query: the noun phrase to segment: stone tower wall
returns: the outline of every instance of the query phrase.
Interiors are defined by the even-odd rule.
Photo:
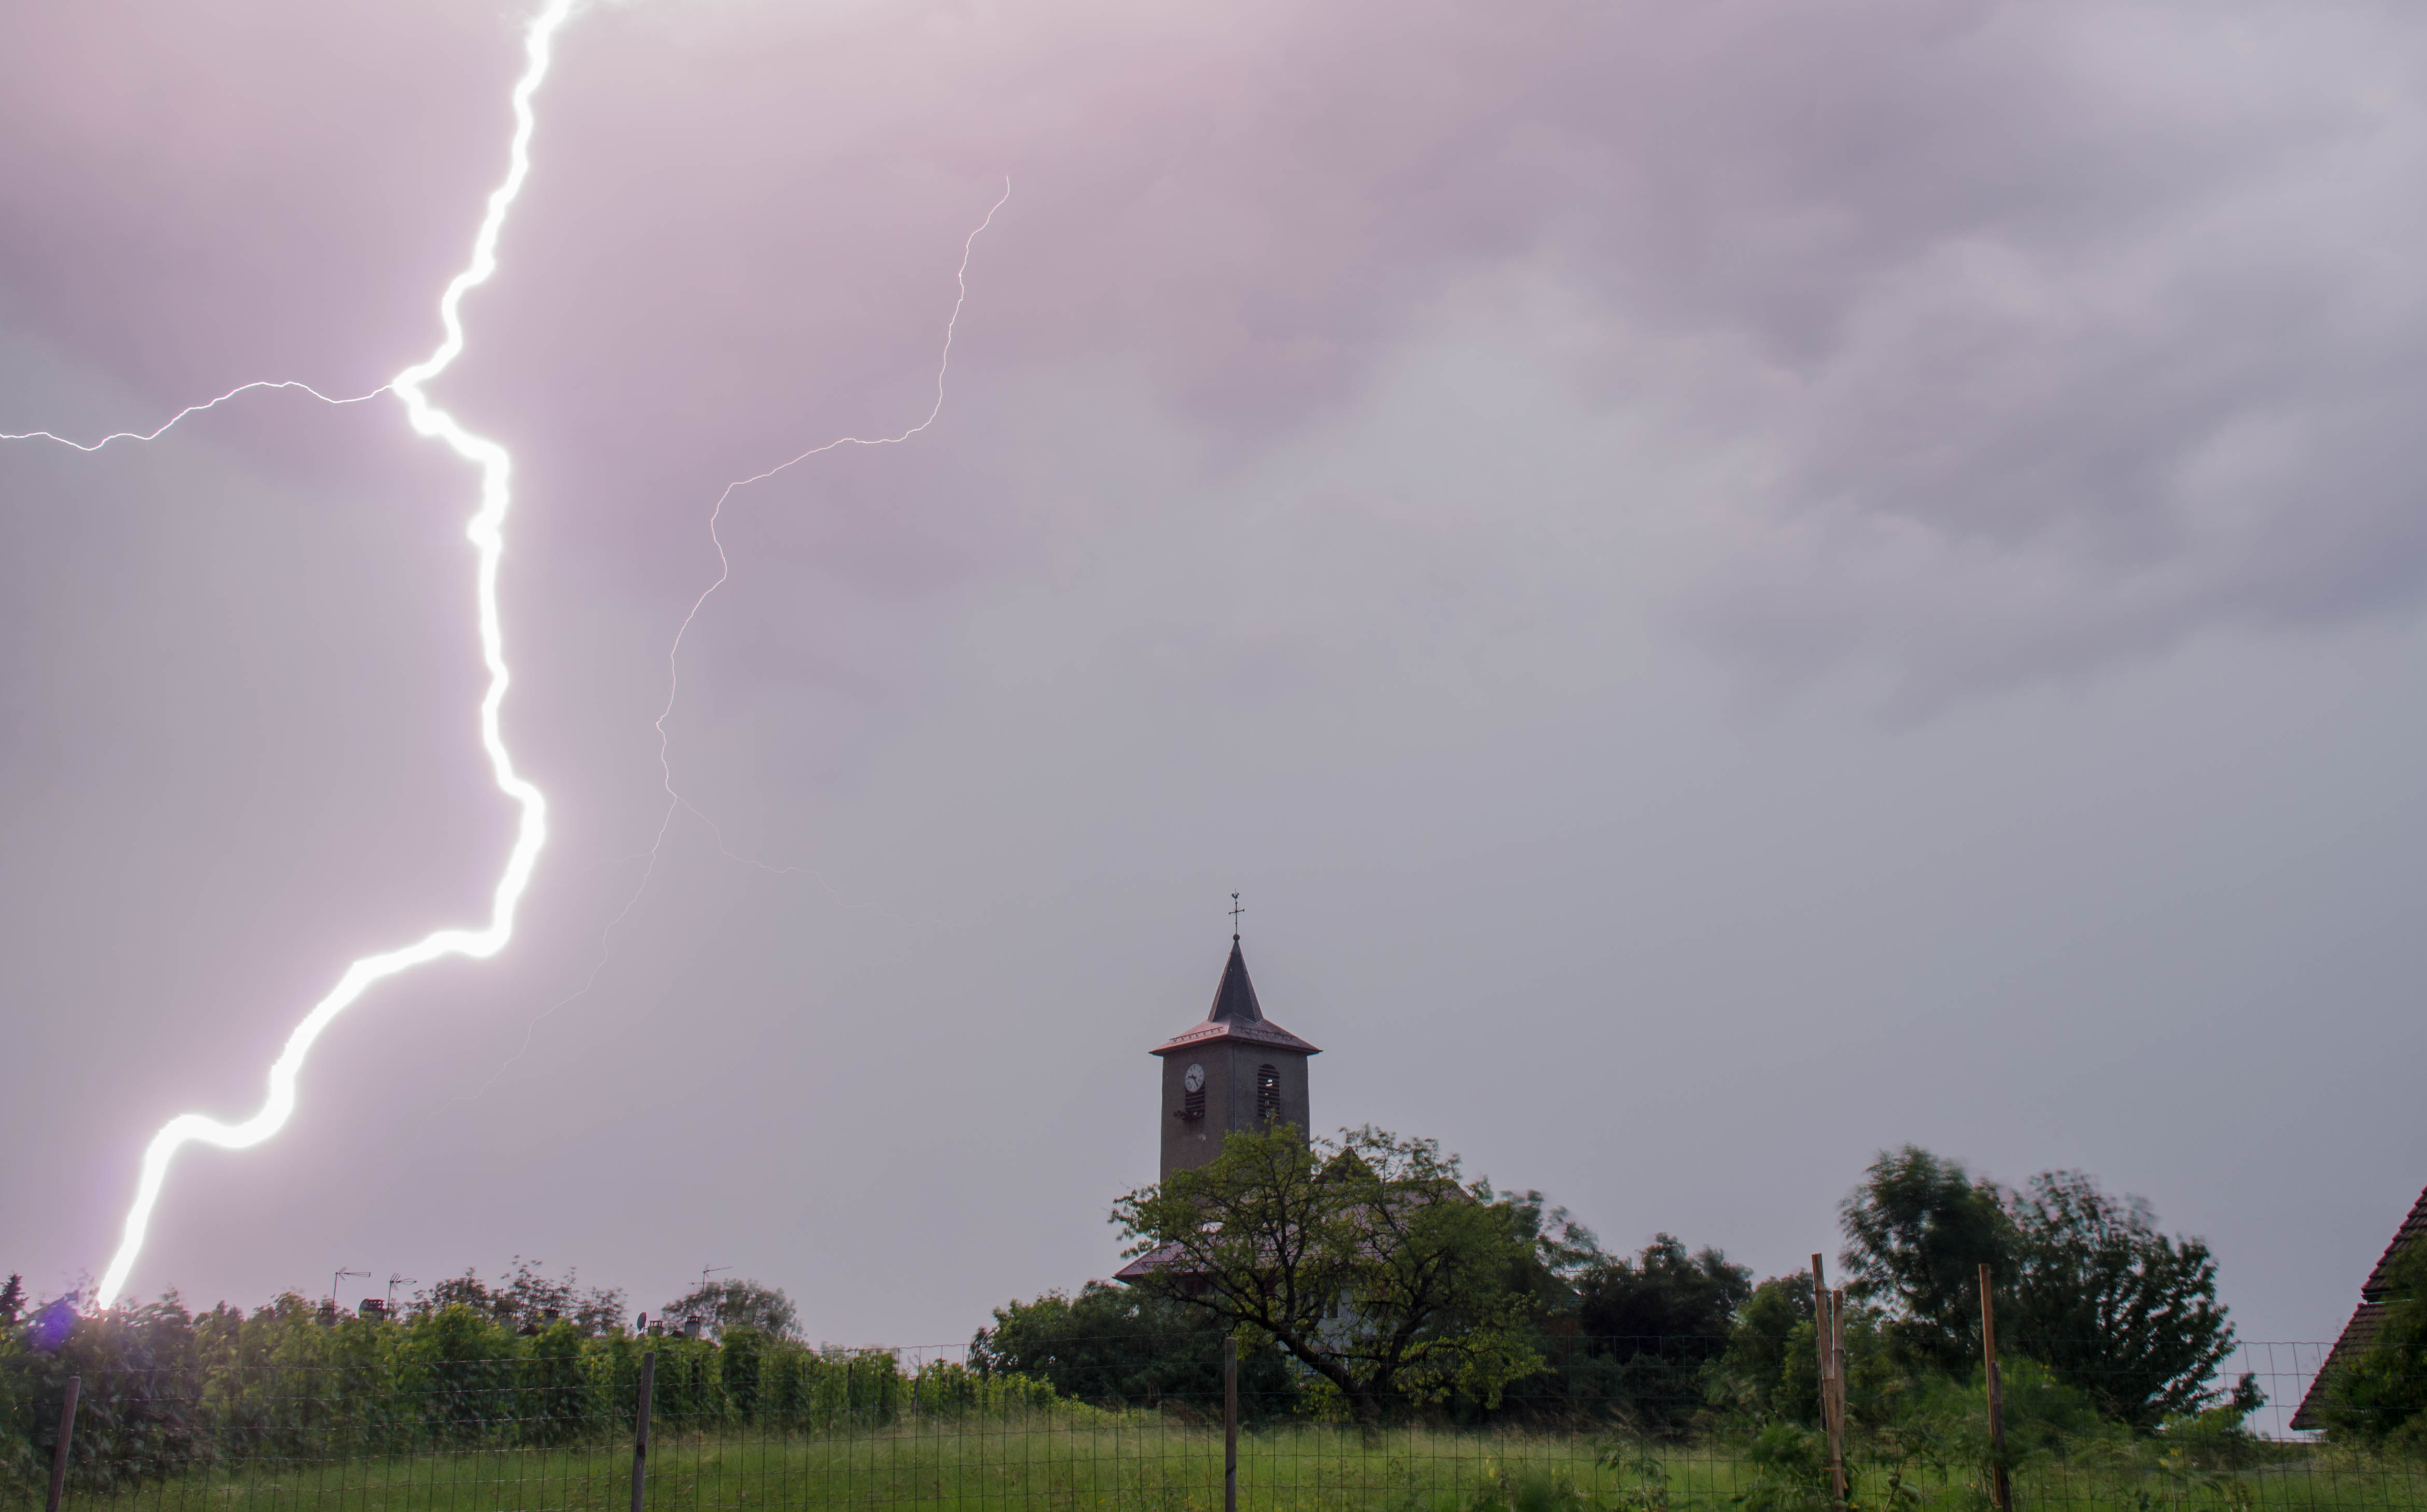
[[[1232,1130],[1258,1128],[1258,1088],[1260,1067],[1270,1064],[1278,1075],[1280,1106],[1277,1122],[1294,1124],[1303,1132],[1311,1130],[1307,1054],[1228,1038],[1163,1054],[1161,1114],[1161,1179],[1166,1179],[1176,1171],[1208,1163],[1219,1153],[1224,1137]],[[1180,1115],[1191,1106],[1183,1082],[1190,1065],[1203,1065],[1206,1075],[1201,1118],[1190,1119]]]

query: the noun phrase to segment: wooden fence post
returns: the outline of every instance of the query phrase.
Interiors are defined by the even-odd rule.
[[[1983,1261],[1979,1268],[1982,1323],[1985,1386],[1993,1459],[1992,1501],[1998,1512],[2013,1512],[2002,1417],[2001,1378],[1995,1341],[1991,1266]]]
[[[652,1409],[652,1395],[655,1358],[654,1349],[643,1352],[637,1391],[635,1433],[630,1498],[631,1512],[643,1512],[645,1495],[646,1467]]]
[[[59,1422],[45,1512],[59,1512],[63,1501],[66,1480],[70,1463],[72,1439],[80,1390],[80,1375],[71,1375],[67,1381]]]
[[[1237,1512],[1238,1390],[1237,1386],[1237,1355],[1235,1335],[1225,1335],[1223,1362],[1225,1401],[1224,1409],[1225,1452],[1224,1456],[1224,1512]]]
[[[1838,1509],[1846,1507],[1848,1484],[1844,1466],[1842,1366],[1842,1321],[1838,1314],[1841,1294],[1832,1294],[1826,1285],[1822,1255],[1812,1255],[1816,1314],[1816,1345],[1817,1354],[1819,1407],[1828,1447],[1832,1503]]]
[[[1846,1310],[1846,1293],[1843,1288],[1831,1291],[1832,1403],[1833,1432],[1833,1459],[1840,1487],[1841,1499],[1851,1492],[1845,1469],[1844,1446],[1848,1422],[1848,1358],[1845,1342]]]

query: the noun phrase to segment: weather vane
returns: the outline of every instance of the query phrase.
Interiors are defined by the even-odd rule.
[[[1233,919],[1233,938],[1235,943],[1240,939],[1238,919],[1244,910],[1239,902],[1240,892],[1234,891],[1230,895],[1234,904],[1230,912]]]

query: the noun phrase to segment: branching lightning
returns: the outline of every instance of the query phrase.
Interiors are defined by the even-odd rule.
[[[512,92],[514,124],[506,176],[489,197],[467,266],[448,283],[438,303],[444,337],[434,352],[368,395],[334,399],[301,382],[251,382],[182,411],[151,433],[119,432],[86,445],[41,431],[0,439],[49,439],[90,452],[117,440],[154,440],[180,420],[257,388],[299,388],[331,404],[350,404],[391,391],[399,398],[416,433],[444,442],[481,471],[480,503],[466,531],[476,550],[479,632],[489,680],[480,709],[480,736],[498,789],[520,808],[516,837],[495,891],[487,924],[441,930],[399,950],[356,960],[295,1028],[269,1072],[266,1100],[252,1116],[233,1124],[190,1112],[170,1120],[149,1143],[119,1245],[100,1281],[92,1303],[105,1309],[117,1299],[144,1244],[148,1226],[175,1155],[190,1143],[241,1150],[271,1137],[286,1123],[295,1107],[297,1080],[311,1049],[330,1024],[376,983],[448,955],[485,960],[512,938],[515,914],[547,835],[546,800],[541,790],[516,772],[500,730],[500,708],[512,678],[504,655],[497,591],[505,519],[511,504],[511,458],[503,447],[468,431],[428,398],[424,386],[448,367],[464,349],[462,299],[495,273],[500,231],[529,174],[534,96],[549,67],[554,40],[578,0],[550,0],[525,30],[526,66]]]
[[[739,856],[726,847],[720,827],[676,789],[671,765],[669,723],[679,693],[679,655],[684,639],[710,597],[729,580],[732,565],[718,528],[725,505],[739,490],[773,477],[803,462],[847,446],[879,447],[903,444],[933,426],[942,414],[954,334],[968,294],[967,277],[976,242],[1012,194],[1008,177],[1002,192],[966,238],[955,274],[956,294],[945,325],[933,402],[927,415],[896,434],[875,437],[844,436],[811,447],[766,470],[726,484],[709,512],[708,532],[719,558],[720,573],[695,599],[681,621],[667,653],[668,697],[656,721],[662,786],[669,800],[648,852],[632,859],[645,859],[641,877],[623,905],[604,927],[599,957],[580,984],[530,1019],[521,1045],[472,1093],[448,1101],[470,1101],[485,1093],[529,1048],[540,1022],[592,992],[609,961],[613,936],[640,902],[653,876],[675,816],[686,810],[707,826],[725,856],[776,874],[791,875],[807,870]]]
[[[122,440],[154,441],[187,416],[210,410],[220,404],[255,389],[277,390],[299,389],[326,404],[340,406],[364,402],[392,390],[394,381],[364,395],[336,398],[321,393],[311,385],[296,381],[258,381],[242,384],[213,398],[185,408],[150,432],[117,431],[90,443],[82,443],[44,431],[18,433],[0,433],[0,441],[50,440],[86,453],[95,452],[113,442]]]
[[[529,147],[536,124],[532,102],[551,62],[554,40],[580,0],[548,0],[525,30],[526,65],[511,94],[514,124],[506,176],[490,195],[466,266],[448,284],[438,302],[444,339],[431,355],[367,394],[336,398],[296,381],[257,381],[181,410],[150,432],[118,431],[87,443],[44,431],[0,434],[0,441],[47,440],[90,453],[119,441],[152,442],[184,420],[256,390],[297,389],[330,405],[352,405],[393,392],[417,434],[443,442],[481,471],[480,503],[466,529],[477,555],[478,627],[489,683],[480,707],[480,737],[498,789],[519,807],[519,824],[484,926],[442,929],[400,949],[355,960],[294,1029],[268,1073],[266,1099],[252,1115],[232,1125],[196,1112],[179,1114],[162,1127],[148,1145],[120,1242],[90,1300],[98,1308],[112,1306],[125,1288],[174,1158],[188,1144],[244,1150],[277,1134],[295,1110],[300,1071],[321,1033],[375,984],[449,955],[486,960],[506,947],[547,833],[546,795],[517,772],[502,737],[499,713],[512,678],[505,656],[497,595],[505,521],[511,506],[512,458],[502,446],[472,432],[430,400],[425,386],[449,367],[465,348],[461,305],[465,295],[494,275],[502,226],[529,172]],[[686,612],[668,652],[668,698],[655,723],[667,806],[633,903],[644,890],[676,812],[688,810],[715,828],[674,786],[668,728],[678,692],[678,653],[706,603],[731,578],[731,562],[718,528],[726,504],[737,492],[839,447],[900,445],[930,428],[941,415],[953,336],[965,301],[971,250],[1012,192],[1007,179],[1002,193],[965,240],[930,412],[895,435],[838,437],[725,487],[709,513],[709,534],[719,557],[720,572]]]
[[[668,652],[668,698],[653,725],[658,733],[662,784],[670,803],[660,828],[658,844],[661,847],[666,826],[677,809],[688,809],[714,830],[716,826],[676,791],[672,773],[667,725],[679,693],[679,654],[684,641],[705,604],[730,579],[731,563],[719,530],[723,510],[737,491],[772,478],[813,457],[848,446],[871,447],[900,445],[930,428],[942,413],[953,336],[967,296],[967,274],[975,243],[1011,195],[1011,183],[1006,177],[1003,191],[967,237],[956,273],[956,297],[947,320],[931,410],[925,417],[897,434],[871,438],[853,436],[840,437],[807,449],[764,471],[726,484],[709,512],[707,528],[721,563],[717,577],[697,597],[678,627]],[[658,847],[652,847],[651,861],[654,866]]]

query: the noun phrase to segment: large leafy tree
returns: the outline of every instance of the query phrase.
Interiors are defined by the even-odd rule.
[[[1995,1183],[1974,1179],[1962,1163],[1910,1145],[1881,1153],[1839,1210],[1847,1244],[1839,1259],[1849,1274],[1849,1291],[1859,1300],[1880,1304],[1889,1315],[1891,1337],[1928,1363],[1959,1372],[1980,1356],[1979,1266],[1987,1262],[2001,1280],[2012,1273],[2014,1231]]]
[[[1161,1264],[1141,1285],[1235,1328],[1259,1332],[1338,1391],[1357,1422],[1376,1423],[1393,1403],[1462,1399],[1492,1406],[1507,1383],[1541,1368],[1533,1335],[1542,1268],[1539,1205],[1500,1196],[1484,1181],[1468,1181],[1433,1141],[1403,1138],[1369,1127],[1310,1143],[1293,1127],[1233,1132],[1214,1161],[1122,1196],[1113,1212],[1132,1256],[1157,1255]]]
[[[1647,1428],[1672,1431],[1686,1427],[1702,1405],[1702,1368],[1724,1350],[1735,1315],[1752,1294],[1751,1273],[1710,1246],[1690,1253],[1680,1240],[1661,1232],[1635,1257],[1603,1258],[1576,1276],[1577,1320],[1585,1357],[1573,1372],[1579,1394],[1610,1405]]]
[[[1999,1299],[2000,1335],[2015,1352],[2036,1358],[2090,1397],[2105,1416],[2144,1429],[2215,1400],[2209,1379],[2235,1346],[2235,1333],[2216,1295],[2216,1264],[2204,1241],[2160,1233],[2145,1200],[2111,1196],[2081,1171],[2051,1171],[2037,1176],[2006,1201],[2017,1261]]]
[[[2111,1196],[2080,1171],[2044,1171],[2016,1192],[1971,1176],[1961,1163],[1911,1146],[1881,1155],[1841,1208],[1852,1292],[1883,1307],[1890,1337],[1912,1357],[1959,1374],[1975,1369],[1980,1357],[1979,1266],[1991,1265],[2002,1351],[2038,1359],[2114,1420],[2144,1428],[2215,1401],[2214,1372],[2235,1347],[2226,1310],[2216,1299],[2217,1266],[2204,1241],[2161,1233],[2144,1201]],[[2244,1385],[2235,1401],[2250,1403],[2252,1387]]]
[[[706,1280],[660,1309],[663,1317],[679,1322],[695,1319],[716,1338],[734,1328],[749,1328],[768,1338],[790,1341],[798,1337],[798,1309],[780,1288],[768,1287],[753,1279]]]

